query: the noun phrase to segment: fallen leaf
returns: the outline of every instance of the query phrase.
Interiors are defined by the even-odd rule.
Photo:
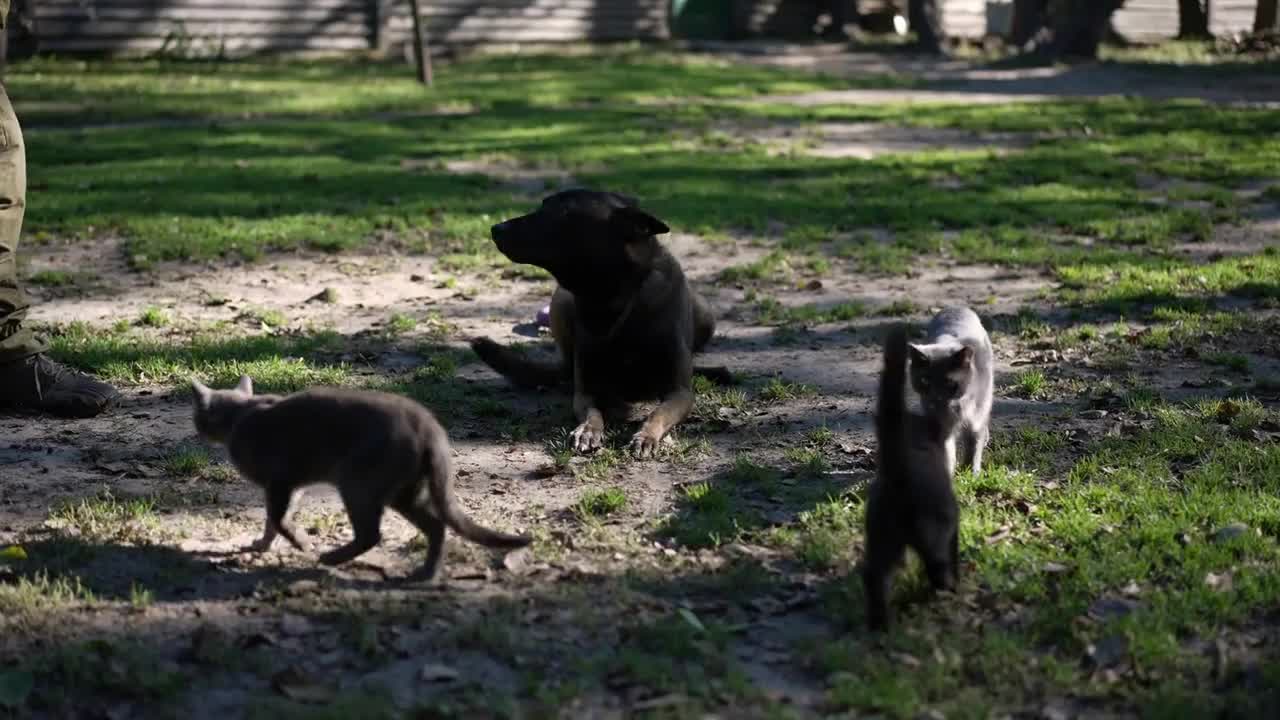
[[[428,663],[422,667],[419,675],[421,680],[425,682],[451,682],[459,678],[459,673],[454,669],[446,665],[433,663]]]
[[[303,703],[320,704],[332,700],[334,696],[334,691],[331,686],[320,683],[296,666],[292,666],[272,676],[272,686],[276,691],[292,700]]]
[[[986,544],[991,545],[998,543],[1011,536],[1011,527],[1008,525],[1003,525],[994,533],[985,538]]]
[[[1141,604],[1135,601],[1122,598],[1105,597],[1099,599],[1092,604],[1088,610],[1088,616],[1098,620],[1105,620],[1130,614],[1141,607]]]
[[[642,711],[651,710],[680,705],[688,702],[688,697],[682,694],[674,693],[670,693],[638,702],[631,706],[632,711]]]
[[[920,667],[921,661],[911,654],[899,652],[890,652],[889,654],[892,659],[903,665],[914,669]]]
[[[1219,592],[1230,592],[1233,588],[1233,577],[1231,571],[1227,571],[1222,573],[1215,573],[1211,572],[1207,573],[1204,581],[1207,586],[1212,589]]]
[[[125,463],[116,461],[100,461],[95,465],[95,469],[102,470],[114,474],[122,475],[127,473],[131,469]]]
[[[692,611],[686,608],[679,608],[677,612],[685,622],[697,631],[701,633],[706,633],[706,628]]]
[[[0,551],[0,561],[7,562],[18,562],[25,561],[28,557],[26,552],[21,546],[15,545],[10,545]]]

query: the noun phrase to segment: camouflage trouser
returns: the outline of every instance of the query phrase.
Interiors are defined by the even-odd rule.
[[[16,254],[24,216],[26,193],[26,173],[25,150],[21,129],[5,89],[0,85],[0,364],[40,352],[45,349],[44,344],[21,325],[28,308],[26,297],[19,284],[17,275]]]

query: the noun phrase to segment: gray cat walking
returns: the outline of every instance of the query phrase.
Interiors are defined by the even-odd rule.
[[[426,408],[409,398],[381,392],[318,388],[285,396],[253,394],[251,378],[244,376],[233,390],[213,390],[193,380],[195,426],[202,438],[226,445],[232,460],[242,475],[265,490],[267,510],[263,536],[245,550],[265,552],[279,534],[304,553],[310,547],[288,520],[289,507],[297,490],[312,484],[328,484],[337,487],[355,534],[349,543],[320,555],[320,562],[332,566],[355,559],[381,542],[381,521],[385,508],[391,507],[425,534],[428,544],[426,561],[410,579],[430,580],[437,574],[443,555],[446,526],[463,537],[489,547],[511,549],[528,545],[532,538],[503,533],[480,526],[464,515],[453,493],[454,470],[446,431]]]
[[[944,413],[958,415],[959,421],[945,447],[953,474],[956,466],[958,440],[961,464],[970,466],[974,475],[980,474],[983,453],[989,440],[989,428],[994,392],[993,366],[994,356],[989,336],[976,313],[967,307],[956,306],[943,309],[928,324],[925,342],[910,344],[912,387],[920,397],[925,416],[938,416]]]

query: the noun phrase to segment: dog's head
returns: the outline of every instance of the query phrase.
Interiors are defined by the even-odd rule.
[[[629,275],[636,270],[648,270],[659,250],[656,235],[668,233],[670,229],[661,221],[638,208],[634,199],[616,193],[577,189],[560,192],[545,198],[537,210],[492,226],[491,235],[498,249],[513,262],[535,265],[549,271],[561,286],[574,293],[590,291]]]

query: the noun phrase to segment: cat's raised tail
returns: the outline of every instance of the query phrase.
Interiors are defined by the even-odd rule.
[[[876,418],[876,429],[881,476],[887,480],[903,476],[909,471],[906,465],[907,433],[907,416],[905,396],[906,368],[908,349],[906,328],[902,325],[895,325],[890,331],[886,339],[884,349],[884,367],[881,373]]]
[[[428,479],[430,486],[430,495],[436,511],[445,524],[466,539],[487,547],[506,549],[513,549],[527,546],[533,541],[531,536],[509,534],[483,527],[466,516],[462,511],[453,492],[453,469],[448,447],[442,444],[434,444],[425,451],[425,464],[428,469]]]

